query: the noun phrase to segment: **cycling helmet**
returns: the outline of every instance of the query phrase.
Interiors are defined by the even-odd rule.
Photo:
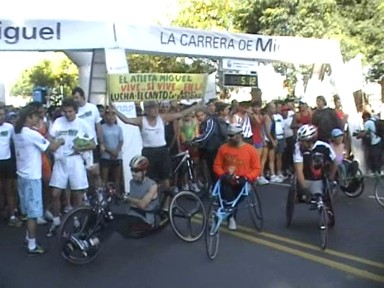
[[[234,124],[230,124],[227,129],[227,131],[228,135],[232,135],[231,136],[242,133],[243,131],[242,127],[240,125]]]
[[[305,141],[316,140],[317,136],[317,127],[313,125],[307,124],[305,124],[298,129],[297,134],[297,140],[300,141]]]
[[[147,170],[149,166],[149,161],[145,156],[137,155],[138,156],[134,156],[130,161],[130,165],[129,163],[131,169],[133,169],[141,171]]]

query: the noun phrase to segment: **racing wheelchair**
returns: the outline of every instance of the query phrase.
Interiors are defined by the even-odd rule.
[[[297,177],[295,176],[289,189],[287,198],[286,207],[286,226],[289,227],[291,226],[295,208],[295,204],[305,204],[309,205],[309,209],[312,210],[318,211],[319,215],[318,223],[319,227],[320,235],[320,246],[324,251],[327,245],[328,239],[328,234],[329,228],[334,227],[335,223],[335,216],[333,206],[333,195],[332,190],[335,189],[330,181],[326,179],[322,180],[317,180],[322,182],[323,193],[317,193],[309,195],[303,192],[299,187]]]
[[[261,232],[263,225],[263,217],[262,208],[259,196],[254,183],[247,181],[242,187],[236,198],[231,201],[227,201],[222,198],[222,190],[223,182],[221,178],[216,183],[212,191],[212,198],[209,206],[205,237],[207,256],[213,260],[216,256],[218,252],[220,228],[222,222],[227,219],[240,208],[237,207],[244,198],[245,202],[245,207],[248,211],[252,221],[257,231]]]
[[[85,264],[90,262],[96,258],[100,253],[103,242],[115,231],[119,232],[123,236],[129,238],[141,238],[152,234],[164,228],[170,223],[173,230],[178,237],[187,242],[193,242],[198,240],[204,234],[206,222],[206,212],[203,204],[200,198],[194,193],[190,191],[181,191],[176,194],[167,193],[169,194],[159,193],[162,197],[159,206],[150,211],[145,211],[153,214],[155,221],[154,226],[150,229],[141,223],[136,225],[131,225],[131,229],[127,230],[124,226],[124,222],[116,222],[113,211],[113,206],[118,206],[124,200],[122,196],[117,194],[116,189],[113,183],[108,183],[104,189],[98,190],[88,196],[89,205],[77,208],[68,213],[63,220],[58,232],[60,244],[60,251],[63,258],[73,264]],[[171,200],[168,211],[163,209],[168,196]]]

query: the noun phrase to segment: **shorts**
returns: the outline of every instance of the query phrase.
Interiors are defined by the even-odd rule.
[[[18,192],[20,200],[20,204],[21,212],[26,215],[30,219],[42,217],[43,213],[42,192],[42,179],[26,179],[18,176]]]
[[[154,180],[167,180],[170,176],[172,167],[170,153],[167,147],[163,146],[164,147],[148,148],[144,147],[142,151],[142,155],[148,158],[150,163],[149,168],[147,174],[148,177]]]
[[[324,180],[306,180],[306,184],[308,185],[308,189],[311,194],[312,195],[319,194],[323,194],[324,190]]]
[[[10,159],[2,160],[0,160],[0,179],[15,179],[17,175],[16,172],[16,160],[11,158]]]
[[[52,176],[49,185],[55,188],[66,189],[69,181],[69,186],[71,190],[83,190],[88,188],[88,182],[86,169],[83,158],[79,155],[74,155],[55,161],[53,167]]]
[[[285,150],[286,146],[286,142],[284,138],[282,139],[278,139],[277,142],[276,150],[275,148],[276,153],[281,154],[283,154]]]
[[[109,159],[101,158],[100,160],[100,164],[102,168],[113,168],[118,167],[122,165],[122,160],[120,159]]]
[[[262,143],[254,143],[253,146],[257,149],[259,149],[263,148],[264,144]]]

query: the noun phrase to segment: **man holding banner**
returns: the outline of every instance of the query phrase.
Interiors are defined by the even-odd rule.
[[[170,183],[169,179],[171,172],[171,159],[170,154],[166,145],[164,123],[173,121],[182,118],[191,113],[198,108],[200,104],[195,105],[178,113],[164,114],[159,114],[157,101],[144,102],[144,116],[133,118],[127,118],[112,105],[116,114],[123,123],[140,127],[143,146],[142,155],[148,158],[148,159],[151,164],[147,173],[148,177],[157,181],[160,181],[165,191],[170,190]]]

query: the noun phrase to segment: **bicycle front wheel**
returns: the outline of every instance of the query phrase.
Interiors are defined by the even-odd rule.
[[[169,212],[170,222],[173,230],[178,237],[187,242],[193,242],[199,240],[204,233],[206,222],[206,213],[205,208],[200,198],[194,193],[190,191],[182,191],[177,194],[172,200],[170,206]]]
[[[322,207],[319,211],[319,220],[320,238],[320,247],[324,250],[326,249],[328,238],[328,225],[329,225],[327,209],[326,207]]]
[[[384,207],[384,184],[383,182],[379,177],[376,181],[374,189],[374,192],[376,200],[379,204],[380,206]]]
[[[208,257],[212,260],[217,256],[219,244],[219,235],[220,227],[217,227],[218,223],[218,218],[216,213],[217,205],[216,206],[214,202],[212,202],[209,209],[205,235],[206,251]]]
[[[247,204],[249,213],[252,221],[255,227],[259,233],[262,229],[263,225],[263,218],[262,207],[259,196],[254,184],[250,184],[251,186],[248,197],[247,198]]]
[[[79,207],[67,214],[61,224],[58,235],[59,235],[61,254],[64,259],[74,264],[85,264],[91,262],[99,255],[101,247],[101,243],[91,246],[86,246],[89,244],[89,240],[93,238],[99,230],[97,222],[97,214],[93,211],[91,207]]]

